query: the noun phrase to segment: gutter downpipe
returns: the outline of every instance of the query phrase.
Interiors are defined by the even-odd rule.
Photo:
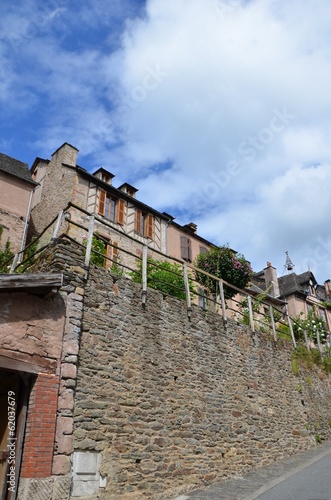
[[[27,231],[30,216],[32,201],[32,197],[35,190],[35,187],[32,191],[31,189],[28,207],[26,217],[23,233],[20,250],[19,254],[21,255],[25,246],[25,242]],[[20,263],[20,258],[19,261]]]

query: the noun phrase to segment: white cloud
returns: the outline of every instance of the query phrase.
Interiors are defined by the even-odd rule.
[[[215,2],[154,0],[148,3],[147,18],[134,25],[127,35],[121,56],[122,64],[120,75],[123,100],[132,105],[121,121],[125,132],[123,160],[134,168],[139,179],[140,195],[150,203],[174,212],[177,208],[188,219],[194,216],[201,232],[220,243],[229,241],[260,267],[274,255],[280,262],[286,250],[291,250],[300,261],[300,248],[309,253],[320,235],[326,237],[327,215],[330,209],[327,194],[330,148],[330,118],[329,89],[331,76],[330,53],[330,35],[327,30],[331,12],[325,0],[308,5],[260,0],[243,4],[220,16],[215,10]],[[167,75],[138,102],[133,99],[134,90],[141,86],[149,68],[159,66]],[[168,170],[161,176],[153,172],[153,163],[173,160],[173,170]],[[291,117],[286,123],[272,121],[284,108]],[[302,168],[319,163],[324,165],[313,169]]]
[[[6,51],[1,51],[5,77],[2,86],[7,97],[14,103],[14,96],[26,96],[23,100],[42,123],[36,129],[38,154],[48,155],[65,140],[80,148],[79,164],[93,168],[102,165],[111,170],[118,180],[132,182],[139,190],[139,198],[157,208],[176,215],[179,222],[198,221],[200,234],[219,243],[229,242],[232,247],[244,253],[257,269],[264,266],[267,260],[282,268],[286,249],[296,264],[305,268],[310,257],[322,279],[331,273],[330,256],[316,257],[316,249],[327,247],[330,207],[329,199],[331,110],[329,95],[331,75],[331,10],[327,0],[311,2],[276,0],[227,1],[217,0],[148,0],[143,13],[143,2],[116,0],[84,3],[74,12],[70,2],[58,1],[59,9],[49,10],[46,26],[33,34],[11,62]],[[17,12],[9,7],[1,23],[7,23],[11,34],[24,29],[36,15],[36,3],[31,0],[21,4]]]

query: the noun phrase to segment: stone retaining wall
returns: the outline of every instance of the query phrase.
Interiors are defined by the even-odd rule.
[[[139,498],[169,498],[195,486],[246,472],[253,466],[262,466],[315,445],[317,435],[330,438],[331,394],[330,379],[323,372],[313,371],[294,376],[291,367],[292,346],[281,341],[276,344],[264,334],[253,335],[249,329],[232,321],[225,332],[221,316],[194,307],[191,322],[187,317],[185,302],[164,296],[157,291],[149,290],[146,309],[141,308],[141,287],[126,279],[117,279],[101,270],[92,268],[85,289],[82,339],[80,347],[74,423],[74,448],[81,458],[99,456],[101,489],[97,488],[97,476],[88,498],[114,499]],[[82,477],[77,474],[77,498],[84,490]]]
[[[41,271],[53,269],[64,274],[65,282],[61,294],[67,304],[64,349],[61,358],[60,404],[58,410],[57,450],[54,456],[52,476],[40,486],[52,491],[50,498],[57,498],[56,488],[61,484],[62,498],[67,498],[69,486],[69,465],[72,465],[71,500],[82,498],[111,500],[172,498],[196,486],[247,472],[250,468],[267,464],[316,445],[316,438],[331,438],[331,397],[330,378],[316,368],[293,376],[291,365],[292,346],[280,340],[276,345],[266,334],[254,334],[246,327],[230,320],[226,332],[221,317],[194,306],[191,321],[187,319],[186,302],[165,296],[154,290],[149,290],[146,308],[141,305],[141,286],[92,266],[86,281],[81,248],[66,238],[45,256],[39,267]],[[21,487],[37,488],[36,480],[23,480]]]

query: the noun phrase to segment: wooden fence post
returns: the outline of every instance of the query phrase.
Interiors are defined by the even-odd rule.
[[[147,297],[147,266],[148,248],[145,244],[143,247],[142,264],[142,304],[145,308]]]
[[[61,226],[63,214],[65,212],[62,210],[58,215],[58,216],[53,233],[51,240],[51,243],[54,244],[57,238],[58,234],[59,231]]]
[[[88,270],[90,262],[92,247],[94,229],[94,225],[95,219],[93,214],[89,218],[89,227],[87,243],[85,258],[85,263],[84,267],[86,271]]]
[[[223,281],[221,280],[219,280],[219,287],[221,303],[223,320],[224,326],[226,329],[227,325],[226,304],[224,293],[224,288]]]
[[[276,332],[274,316],[273,312],[273,308],[271,305],[269,306],[271,322],[274,338],[274,339],[277,343],[277,336]]]
[[[291,319],[288,312],[288,306],[286,302],[286,314],[290,330],[291,335],[294,348],[298,347],[297,346],[294,334],[292,323]]]
[[[187,306],[187,310],[189,321],[191,318],[192,312],[191,301],[191,297],[190,293],[189,282],[187,266],[186,262],[185,261],[182,265],[183,269],[183,274],[185,289]]]
[[[316,335],[318,348],[321,356],[322,357],[323,350],[321,345],[320,338],[319,330],[317,328]]]
[[[306,346],[308,351],[310,351],[310,346],[307,334],[307,332],[304,328],[304,335]]]
[[[253,315],[252,300],[250,295],[247,295],[248,307],[249,311],[249,315],[250,325],[252,332],[255,332],[254,319]]]
[[[20,253],[19,253],[15,254],[15,255],[13,259],[9,273],[10,274],[14,273],[15,269],[17,265]]]

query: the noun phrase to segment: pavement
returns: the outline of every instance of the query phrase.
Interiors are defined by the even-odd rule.
[[[173,500],[251,500],[257,499],[279,483],[285,480],[331,453],[331,441],[327,441],[307,451],[292,456],[288,458],[263,468],[256,469],[241,477],[237,477],[183,494],[172,499]],[[267,499],[267,496],[262,497]]]

